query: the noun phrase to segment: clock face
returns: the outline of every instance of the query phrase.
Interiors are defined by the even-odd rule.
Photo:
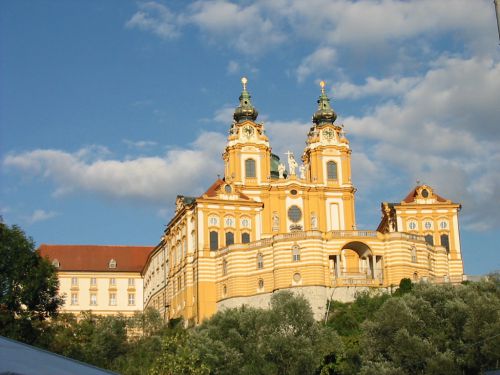
[[[323,133],[324,138],[329,141],[333,139],[334,137],[334,131],[330,128],[328,128],[324,130]]]
[[[254,128],[252,126],[248,126],[248,125],[244,127],[243,126],[242,132],[243,130],[243,135],[248,138],[250,138],[254,133]]]

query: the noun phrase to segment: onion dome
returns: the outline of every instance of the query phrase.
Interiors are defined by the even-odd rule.
[[[239,106],[235,110],[233,117],[236,122],[242,122],[248,120],[255,121],[258,115],[258,112],[251,102],[251,97],[249,93],[246,89],[246,85],[248,81],[244,76],[241,80],[243,86],[243,90],[239,98],[240,102]]]
[[[337,117],[336,113],[335,113],[330,104],[330,100],[325,92],[325,82],[321,80],[320,84],[321,88],[321,94],[317,102],[318,104],[318,110],[314,113],[313,118],[313,122],[317,125],[329,124],[333,124]]]

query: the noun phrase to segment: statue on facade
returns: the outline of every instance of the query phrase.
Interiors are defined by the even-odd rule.
[[[299,166],[300,179],[306,179],[306,166],[303,164],[301,164],[300,168]]]
[[[289,172],[291,176],[295,176],[296,174],[295,170],[298,166],[298,164],[295,159],[293,153],[289,151],[286,152],[288,153],[284,153],[288,156],[288,160]]]
[[[314,211],[311,215],[311,229],[313,230],[317,230],[318,228],[317,226],[318,220],[315,212]]]
[[[272,220],[272,230],[275,231],[279,231],[279,225],[280,227],[279,220],[278,212],[274,211],[273,213]]]
[[[278,165],[279,179],[284,179],[285,165],[282,163],[281,163]]]

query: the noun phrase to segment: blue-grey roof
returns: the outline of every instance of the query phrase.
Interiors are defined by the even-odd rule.
[[[62,356],[22,343],[0,336],[0,374],[21,375],[65,375],[69,374],[76,375],[101,375],[118,374],[102,369]]]

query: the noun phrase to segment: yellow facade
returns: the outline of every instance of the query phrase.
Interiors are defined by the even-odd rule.
[[[96,272],[74,271],[58,271],[59,287],[59,294],[64,297],[64,304],[61,309],[62,312],[78,314],[84,311],[92,311],[92,313],[102,315],[112,315],[121,314],[126,316],[130,316],[137,312],[143,311],[143,279],[140,272]]]
[[[369,288],[389,288],[398,285],[403,277],[434,282],[460,282],[463,272],[458,233],[458,205],[439,197],[427,185],[419,186],[400,204],[382,203],[383,219],[377,231],[357,231],[355,215],[355,190],[351,178],[351,150],[342,128],[334,123],[336,116],[323,87],[301,159],[297,161],[292,153],[288,153],[287,166],[273,154],[263,124],[256,122],[257,112],[251,102],[245,79],[239,105],[236,109],[223,155],[224,177],[218,180],[201,196],[197,198],[178,196],[175,216],[168,225],[161,242],[152,253],[143,271],[145,306],[155,306],[169,319],[182,317],[186,322],[199,323],[220,309],[244,304],[266,307],[272,294],[277,290],[289,289],[305,295],[309,300],[318,319],[322,317],[328,298],[351,300],[357,291]]]

